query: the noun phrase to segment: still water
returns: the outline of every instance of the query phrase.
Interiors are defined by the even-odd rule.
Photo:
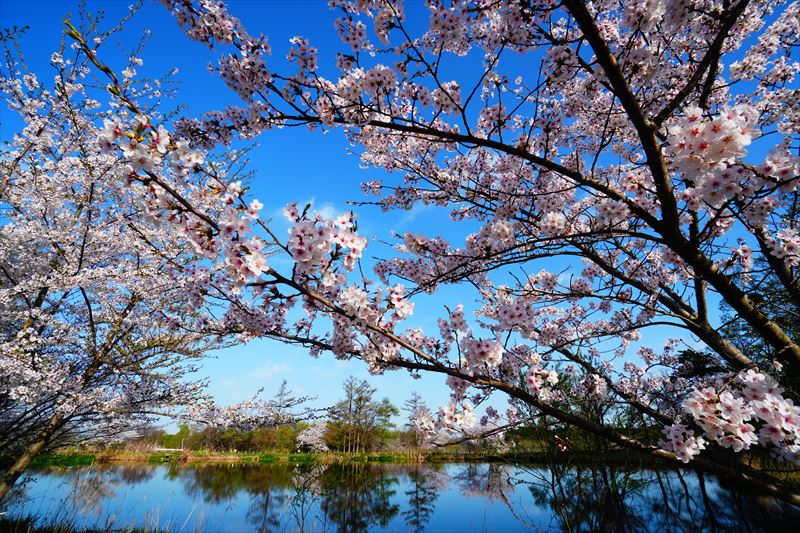
[[[211,531],[228,532],[261,531],[425,531],[444,532],[501,531],[787,531],[800,522],[800,510],[772,500],[725,490],[715,479],[684,471],[628,470],[605,467],[543,467],[501,464],[408,465],[356,463],[325,465],[138,465],[40,470],[32,473],[17,491],[9,509],[11,516],[31,516],[41,523],[68,523],[76,527],[103,530],[137,527],[171,531]]]

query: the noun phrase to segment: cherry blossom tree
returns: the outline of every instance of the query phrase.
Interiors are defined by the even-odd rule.
[[[256,429],[284,425],[296,426],[298,422],[319,417],[319,412],[325,409],[314,409],[304,405],[317,398],[310,396],[295,396],[288,387],[288,382],[283,380],[273,399],[267,400],[260,397],[261,390],[251,399],[226,406],[221,406],[209,399],[191,405],[183,416],[188,420],[214,429],[232,429],[242,432],[252,431]]]
[[[85,57],[72,49],[53,54],[54,84],[49,87],[32,73],[26,73],[20,57],[15,57],[9,46],[0,88],[10,108],[24,121],[24,127],[0,153],[2,227],[0,231],[0,453],[14,463],[1,475],[0,496],[1,500],[36,455],[60,446],[107,442],[148,425],[156,415],[168,415],[203,398],[203,382],[191,377],[197,360],[209,349],[225,346],[222,339],[205,331],[204,317],[189,300],[177,273],[197,258],[189,243],[175,238],[147,214],[139,192],[127,182],[132,169],[98,142],[98,121],[119,114],[118,108],[105,112],[86,86],[87,69]],[[147,140],[159,151],[170,142],[161,129]]]
[[[407,433],[411,445],[415,447],[419,446],[421,438],[417,425],[417,421],[420,414],[427,410],[423,397],[417,391],[412,391],[411,396],[403,403],[402,410],[408,413],[406,422],[403,427]]]
[[[342,44],[334,77],[324,77],[314,45],[302,36],[292,39],[288,71],[272,65],[267,37],[253,37],[221,2],[164,0],[189,37],[223,50],[216,71],[244,102],[203,117],[178,119],[168,136],[183,140],[167,156],[148,140],[162,130],[129,119],[111,124],[100,138],[131,163],[158,220],[178,230],[215,264],[187,270],[199,304],[211,297],[228,303],[221,326],[239,330],[243,337],[269,337],[364,361],[373,373],[402,369],[446,375],[454,402],[420,424],[432,434],[475,422],[474,406],[498,391],[512,400],[505,422],[514,424],[523,408],[609,440],[614,444],[733,479],[797,504],[800,497],[772,476],[738,460],[733,452],[766,450],[779,461],[797,462],[800,449],[800,409],[793,402],[800,347],[764,305],[750,298],[755,264],[763,265],[795,310],[800,304],[798,213],[798,91],[792,86],[799,66],[789,54],[797,45],[800,4],[764,0],[500,1],[431,1],[421,5],[383,0],[332,0]],[[437,235],[405,234],[394,256],[375,266],[376,284],[353,274],[366,245],[350,214],[332,220],[292,204],[285,212],[293,227],[285,241],[257,219],[259,203],[244,204],[240,187],[187,178],[185,155],[289,124],[325,131],[339,126],[361,151],[361,162],[388,176],[363,185],[383,210],[429,205],[448,209],[454,222],[468,220],[481,226],[457,244]],[[457,301],[448,307],[435,332],[401,325],[413,313],[412,295],[435,292],[446,283],[475,288],[475,315]],[[755,359],[720,332],[713,306],[722,301],[770,348],[775,357]],[[686,337],[697,339],[716,372],[693,377],[679,351]],[[136,106],[80,34],[72,34],[111,82],[110,88],[130,110]],[[645,432],[621,429],[614,418],[621,410],[636,413]],[[175,176],[152,178],[150,166],[164,155],[174,162]],[[294,262],[290,272],[280,272],[266,263],[271,253],[288,254]],[[674,331],[674,339],[662,347],[647,343],[648,331]],[[610,405],[599,418],[573,406],[589,403]],[[427,18],[427,28],[415,33],[408,21]],[[214,214],[195,201],[228,205]],[[664,435],[660,444],[644,436],[654,428]],[[305,312],[300,320],[287,320],[294,307]],[[262,237],[247,232],[254,219]]]
[[[323,422],[319,422],[302,430],[297,437],[297,448],[302,451],[308,451],[318,453],[330,451],[325,438],[328,431],[327,423]]]

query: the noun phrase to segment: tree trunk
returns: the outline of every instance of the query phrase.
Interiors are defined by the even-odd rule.
[[[35,442],[31,443],[28,447],[16,461],[2,476],[0,480],[0,502],[4,499],[18,479],[24,472],[32,461],[50,442],[53,436],[63,423],[63,415],[58,413],[50,419],[47,425],[42,431]]]

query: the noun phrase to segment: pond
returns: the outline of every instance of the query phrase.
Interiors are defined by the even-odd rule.
[[[688,471],[632,470],[610,467],[552,466],[548,467],[507,464],[395,464],[353,463],[323,465],[278,463],[262,465],[134,465],[40,470],[30,473],[14,494],[8,512],[11,517],[28,517],[39,525],[56,523],[99,530],[139,527],[170,531],[350,531],[627,531],[760,531],[789,530],[788,524],[798,523],[800,512],[791,506],[766,498],[742,494],[726,489],[714,479]]]

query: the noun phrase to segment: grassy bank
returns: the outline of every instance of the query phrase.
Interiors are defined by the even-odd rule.
[[[302,464],[312,463],[319,464],[344,463],[460,463],[464,462],[545,464],[574,462],[584,464],[600,461],[604,464],[638,464],[638,458],[623,450],[608,450],[599,457],[597,453],[579,452],[573,451],[556,455],[540,452],[497,453],[454,450],[427,450],[396,452],[350,453],[297,453],[275,452],[226,452],[185,450],[181,452],[158,452],[154,453],[126,451],[77,452],[73,451],[44,455],[37,458],[32,467],[66,467],[89,466],[96,464],[156,464],[174,462],[190,464],[209,463],[244,464],[266,464],[279,463]],[[647,458],[639,466],[653,466],[653,461]]]

